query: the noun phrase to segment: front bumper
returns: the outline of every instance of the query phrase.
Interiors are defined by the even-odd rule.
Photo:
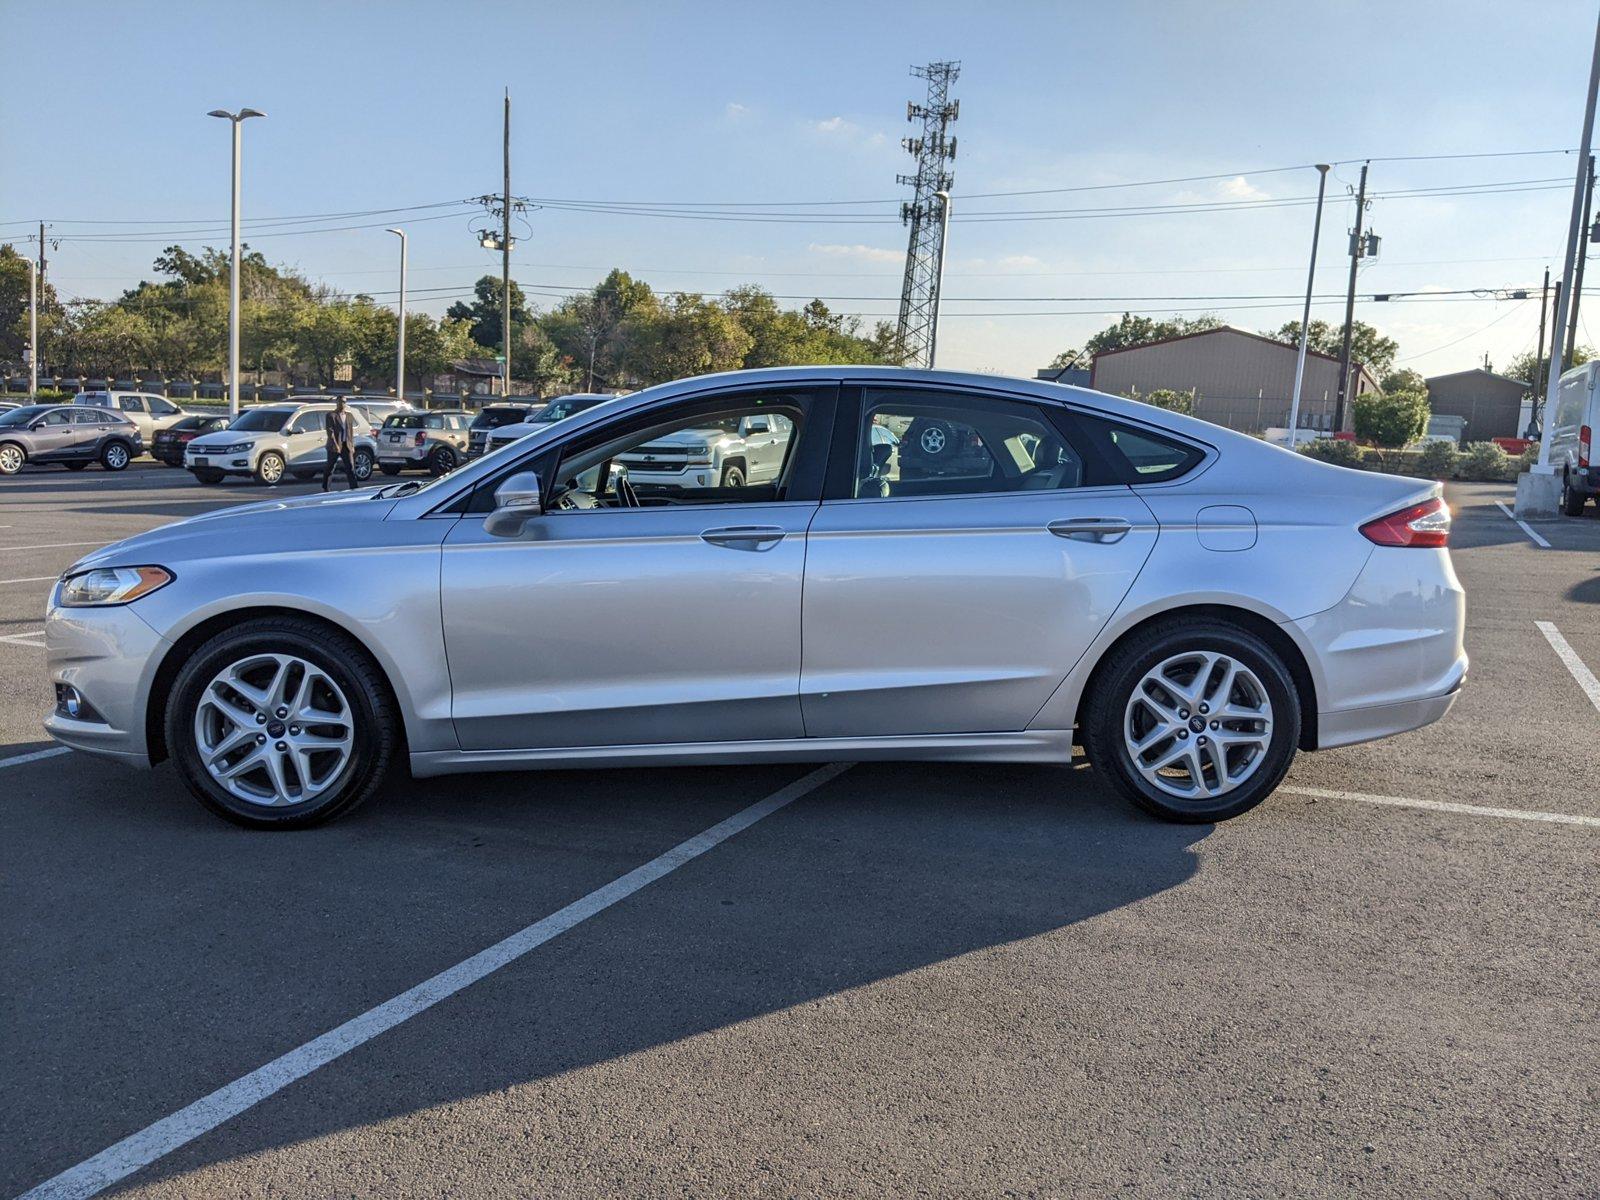
[[[219,471],[225,474],[254,474],[256,451],[248,451],[241,454],[217,454],[201,450],[197,451],[187,450],[182,463],[187,470],[210,470]],[[198,460],[204,460],[203,466]]]
[[[158,662],[168,643],[128,605],[104,608],[64,609],[54,606],[53,599],[44,626],[47,669],[52,684],[72,686],[102,720],[75,720],[56,708],[44,720],[45,732],[64,745],[141,767],[150,766],[145,721],[148,692]]]

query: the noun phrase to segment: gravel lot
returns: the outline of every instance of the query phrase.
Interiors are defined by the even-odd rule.
[[[23,1192],[586,896],[798,780],[792,801],[693,858],[179,1147],[112,1187],[127,1196],[658,1195],[1595,1196],[1599,1191],[1596,891],[1600,881],[1600,713],[1539,622],[1600,672],[1600,518],[1538,526],[1542,549],[1499,509],[1509,485],[1454,486],[1456,565],[1468,591],[1470,683],[1446,722],[1392,741],[1301,757],[1280,794],[1226,826],[1165,827],[1124,806],[1081,761],[1058,768],[875,764],[818,776],[798,767],[567,772],[398,782],[351,818],[310,833],[264,836],[226,826],[193,803],[170,768],[134,774],[73,753],[0,764],[0,980],[0,1194]],[[51,700],[36,636],[50,579],[93,545],[263,493],[250,483],[201,488],[182,472],[142,463],[119,475],[32,470],[0,484],[0,761],[50,748],[38,725]]]

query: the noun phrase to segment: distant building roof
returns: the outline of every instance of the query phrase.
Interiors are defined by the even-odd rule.
[[[1192,332],[1101,352],[1094,356],[1094,361],[1097,365],[1100,359],[1184,341],[1227,334],[1248,338],[1272,347],[1294,353],[1298,352],[1298,344],[1286,342],[1266,335],[1228,325],[1223,325],[1210,329]],[[1366,366],[1358,361],[1352,361],[1355,377],[1364,377],[1373,388],[1377,388],[1377,379]],[[1341,361],[1339,356],[1329,354],[1307,347],[1307,356],[1335,363]]]
[[[1473,368],[1468,370],[1447,373],[1426,378],[1425,383],[1431,388],[1435,383],[1471,377],[1478,377],[1485,381],[1499,381],[1527,391],[1533,386],[1527,381],[1505,376],[1482,368]]]
[[[455,373],[491,377],[500,377],[504,365],[497,361],[492,359],[470,358],[451,362],[450,367]]]

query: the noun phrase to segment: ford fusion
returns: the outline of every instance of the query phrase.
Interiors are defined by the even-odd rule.
[[[1067,763],[1079,743],[1098,773],[1137,806],[1168,820],[1209,823],[1245,812],[1275,790],[1296,754],[1415,730],[1447,713],[1465,677],[1464,598],[1446,547],[1451,520],[1437,484],[1328,466],[1209,424],[1131,401],[1059,385],[936,372],[837,367],[744,372],[666,384],[571,414],[438,479],[228,508],[112,544],[70,567],[51,594],[45,638],[57,703],[45,726],[60,743],[143,767],[169,760],[202,804],[235,822],[268,829],[312,825],[352,809],[402,767],[415,776],[546,767],[901,759]]]

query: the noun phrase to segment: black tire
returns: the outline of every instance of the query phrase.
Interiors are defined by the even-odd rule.
[[[1301,703],[1292,675],[1279,654],[1261,638],[1239,627],[1213,620],[1175,619],[1154,624],[1121,644],[1098,670],[1084,712],[1082,735],[1091,763],[1121,795],[1145,811],[1170,822],[1205,823],[1228,820],[1256,806],[1279,786],[1295,755],[1301,723]],[[1135,767],[1124,736],[1124,722],[1135,688],[1153,668],[1175,655],[1201,650],[1225,653],[1253,672],[1262,685],[1272,708],[1272,728],[1265,753],[1245,782],[1211,800],[1189,800],[1173,796],[1146,780]]]
[[[745,484],[745,475],[742,467],[738,465],[729,465],[724,468],[721,475],[720,486],[725,489],[742,488]]]
[[[90,464],[86,461],[78,461],[76,462],[70,462],[63,464],[68,471],[82,471]]]
[[[455,469],[458,464],[457,456],[453,450],[448,447],[439,447],[433,451],[428,460],[428,468],[431,474],[436,477],[442,476]]]
[[[296,471],[291,473],[293,478],[297,481],[302,482],[312,481],[316,476],[316,472]]]
[[[282,455],[273,451],[266,451],[259,457],[254,473],[256,480],[265,485],[274,486],[281,482],[286,470],[286,463]]]
[[[224,472],[209,468],[196,468],[191,472],[198,482],[205,485],[214,485],[220,483],[224,477]]]
[[[14,442],[0,443],[0,476],[8,476],[17,474],[27,462],[27,454],[25,449],[20,445]]]
[[[403,747],[401,722],[382,672],[360,644],[348,635],[306,619],[286,616],[254,619],[215,635],[190,655],[174,682],[163,716],[167,749],[186,785],[203,805],[226,820],[254,829],[298,829],[320,824],[350,811],[377,791]],[[351,758],[334,781],[321,794],[303,803],[269,807],[238,798],[214,780],[201,761],[194,733],[194,718],[202,692],[219,672],[249,655],[268,653],[293,654],[315,664],[339,685],[352,707],[355,727]]]
[[[1564,515],[1570,517],[1578,517],[1582,516],[1587,497],[1571,486],[1570,476],[1563,479],[1561,506]]]
[[[363,483],[372,477],[375,466],[375,459],[370,451],[363,449],[356,449],[353,455],[353,464],[355,480],[359,483]]]
[[[387,463],[380,463],[379,467],[383,474],[390,477],[396,476],[400,474],[402,470],[401,464]]]
[[[118,472],[126,469],[132,458],[132,450],[125,442],[117,441],[111,441],[102,448],[99,456],[99,460],[103,468],[109,471]]]

